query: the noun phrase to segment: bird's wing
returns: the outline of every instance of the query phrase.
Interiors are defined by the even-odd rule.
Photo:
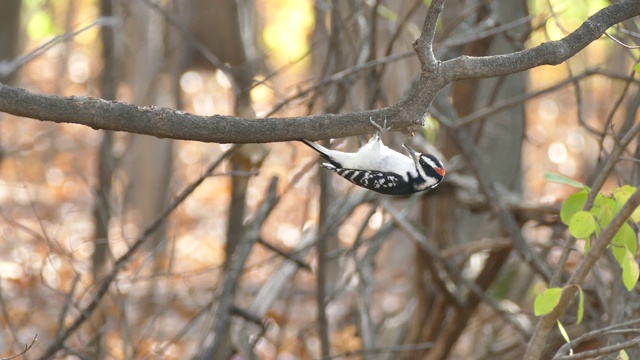
[[[390,193],[384,189],[403,189],[408,185],[402,176],[393,173],[373,170],[365,170],[344,168],[340,168],[328,163],[324,163],[320,165],[334,172],[353,183],[359,186],[366,187],[379,192]]]

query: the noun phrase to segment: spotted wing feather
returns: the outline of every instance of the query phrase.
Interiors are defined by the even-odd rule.
[[[354,184],[383,194],[392,195],[409,195],[417,191],[399,175],[389,172],[341,168],[337,167],[330,163],[323,163],[321,166],[336,173]]]

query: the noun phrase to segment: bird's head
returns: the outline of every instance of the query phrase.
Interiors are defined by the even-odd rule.
[[[416,190],[422,191],[436,186],[443,180],[446,173],[445,169],[441,161],[431,154],[423,154],[415,152],[413,149],[406,145],[403,146],[414,161],[417,170],[421,177],[425,179],[424,183],[418,185],[420,188]]]

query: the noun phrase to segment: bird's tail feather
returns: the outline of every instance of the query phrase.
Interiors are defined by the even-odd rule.
[[[298,140],[313,149],[320,154],[320,156],[327,160],[331,160],[327,154],[326,153],[327,149],[320,145],[310,141],[302,139]]]

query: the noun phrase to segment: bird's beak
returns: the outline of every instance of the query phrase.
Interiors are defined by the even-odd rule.
[[[411,148],[404,144],[402,146],[404,147],[411,157],[417,166],[418,165],[419,165],[420,158],[418,154]],[[440,176],[444,177],[446,172],[444,168],[437,167],[433,167],[434,171],[436,171]]]
[[[416,164],[420,163],[419,162],[419,158],[415,151],[411,148],[405,144],[402,145],[409,154]]]

